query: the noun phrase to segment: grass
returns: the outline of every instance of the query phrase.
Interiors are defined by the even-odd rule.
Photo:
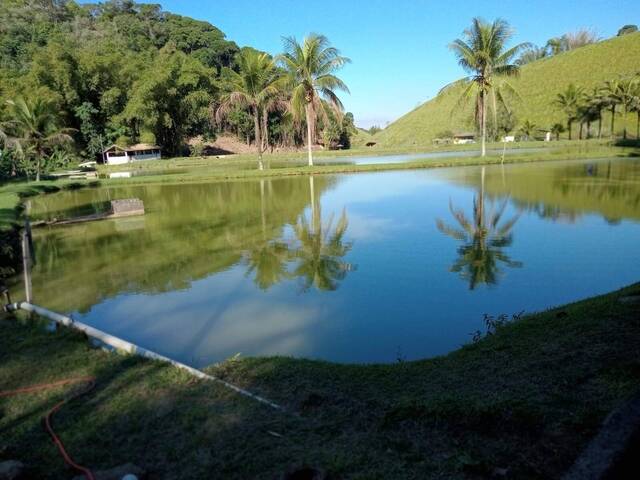
[[[58,432],[78,462],[100,470],[130,461],[150,470],[153,478],[305,478],[284,475],[305,466],[319,470],[331,478],[369,479],[384,478],[488,478],[505,468],[509,479],[558,479],[597,430],[605,415],[640,389],[640,360],[636,352],[640,336],[640,303],[618,301],[621,297],[640,295],[640,283],[622,290],[530,316],[498,328],[496,333],[442,357],[422,361],[370,366],[346,365],[278,357],[234,360],[209,368],[211,372],[283,404],[292,415],[278,413],[208,382],[198,381],[167,365],[92,349],[82,337],[67,329],[50,334],[30,320],[6,316],[0,318],[0,388],[8,389],[75,376],[92,375],[98,377],[96,390],[63,408],[54,421]],[[64,478],[70,476],[40,424],[43,414],[66,393],[60,390],[0,399],[0,459],[18,458],[32,467],[33,478]]]
[[[640,32],[611,39],[528,64],[522,68],[520,77],[512,82],[522,101],[513,101],[512,105],[518,124],[528,120],[543,128],[548,128],[556,122],[566,124],[566,119],[560,110],[553,106],[553,100],[570,82],[582,86],[589,90],[607,80],[617,78],[621,75],[635,74],[640,68],[637,60],[640,56]],[[455,106],[461,93],[461,89],[451,89],[411,111],[374,136],[365,135],[355,140],[356,144],[372,141],[379,143],[375,148],[428,145],[443,130],[463,131],[474,130],[470,123],[472,106],[456,111]],[[627,124],[628,129],[634,136],[636,129],[636,114],[629,114]],[[603,121],[603,134],[608,137],[610,130],[610,113],[605,113]],[[620,135],[624,123],[620,114],[616,120],[616,133]],[[577,137],[578,126],[574,125],[574,138]]]

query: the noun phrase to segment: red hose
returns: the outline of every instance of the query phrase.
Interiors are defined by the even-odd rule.
[[[52,426],[52,417],[64,404],[74,399],[87,393],[95,387],[95,377],[76,377],[55,382],[35,385],[14,390],[8,391],[0,391],[0,397],[4,397],[27,393],[31,393],[39,391],[76,383],[87,383],[87,387],[81,391],[58,403],[52,408],[47,413],[44,420],[46,430],[51,436],[54,443],[57,447],[65,462],[74,469],[84,474],[87,480],[95,480],[93,473],[87,468],[76,463],[67,452],[62,441],[56,434]]]

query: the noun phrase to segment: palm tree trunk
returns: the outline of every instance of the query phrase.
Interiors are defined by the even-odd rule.
[[[611,121],[611,131],[610,136],[612,139],[615,138],[615,119],[616,107],[614,104],[611,108],[611,116],[612,114]]]
[[[640,108],[637,112],[637,121],[636,136],[636,140],[640,140]]]
[[[482,91],[481,106],[482,110],[481,115],[481,126],[482,134],[481,132],[482,137],[481,142],[481,156],[484,157],[486,156],[486,93]]]
[[[262,142],[260,128],[260,118],[259,112],[256,107],[254,110],[254,122],[255,136],[255,140],[258,156],[258,170],[264,170],[262,159]]]
[[[626,140],[627,138],[627,107],[628,106],[624,105],[623,122],[623,140]]]
[[[601,139],[602,127],[602,112],[600,109],[598,112],[598,139]]]
[[[311,110],[311,106],[308,102],[305,107],[306,118],[307,128],[307,136],[308,158],[308,166],[313,166],[312,147],[312,127],[311,123],[312,119]]]
[[[580,122],[579,135],[579,140],[582,140],[583,138],[583,126],[584,126],[583,122]]]
[[[567,123],[568,136],[568,140],[572,140],[572,121],[569,119]]]
[[[36,153],[36,182],[40,182],[41,159],[41,153],[37,148]]]

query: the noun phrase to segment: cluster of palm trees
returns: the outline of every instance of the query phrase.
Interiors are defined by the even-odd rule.
[[[606,81],[590,90],[570,83],[563,92],[559,93],[554,101],[554,105],[563,111],[566,117],[566,128],[569,140],[572,140],[572,127],[575,122],[579,124],[578,138],[602,137],[603,113],[609,111],[611,118],[609,136],[614,139],[616,135],[615,127],[616,115],[622,115],[623,126],[622,137],[625,141],[628,137],[627,118],[629,113],[636,113],[637,119],[635,139],[640,139],[640,72],[634,76]],[[558,138],[563,126],[557,123],[551,130]],[[591,131],[591,124],[598,122],[597,132],[594,136]]]
[[[293,37],[284,38],[284,52],[274,58],[267,54],[248,49],[243,50],[238,57],[238,72],[229,72],[229,79],[224,86],[225,92],[215,110],[215,118],[219,123],[236,108],[245,109],[253,119],[259,170],[263,168],[262,156],[268,145],[268,127],[267,122],[269,113],[276,111],[287,111],[298,125],[305,124],[308,155],[308,165],[313,166],[312,146],[315,142],[318,120],[322,120],[326,126],[330,114],[340,117],[343,107],[336,91],[350,92],[344,82],[333,73],[351,61],[331,46],[327,37],[317,34],[310,34],[300,43]]]

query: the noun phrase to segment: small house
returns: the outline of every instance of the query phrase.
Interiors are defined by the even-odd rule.
[[[460,133],[456,134],[453,135],[453,143],[456,144],[468,144],[475,143],[475,133],[465,132],[464,133]]]
[[[131,163],[131,162],[147,160],[155,160],[161,158],[161,147],[155,145],[145,144],[138,144],[125,147],[121,147],[114,144],[103,151],[103,157],[104,163],[110,165]]]

